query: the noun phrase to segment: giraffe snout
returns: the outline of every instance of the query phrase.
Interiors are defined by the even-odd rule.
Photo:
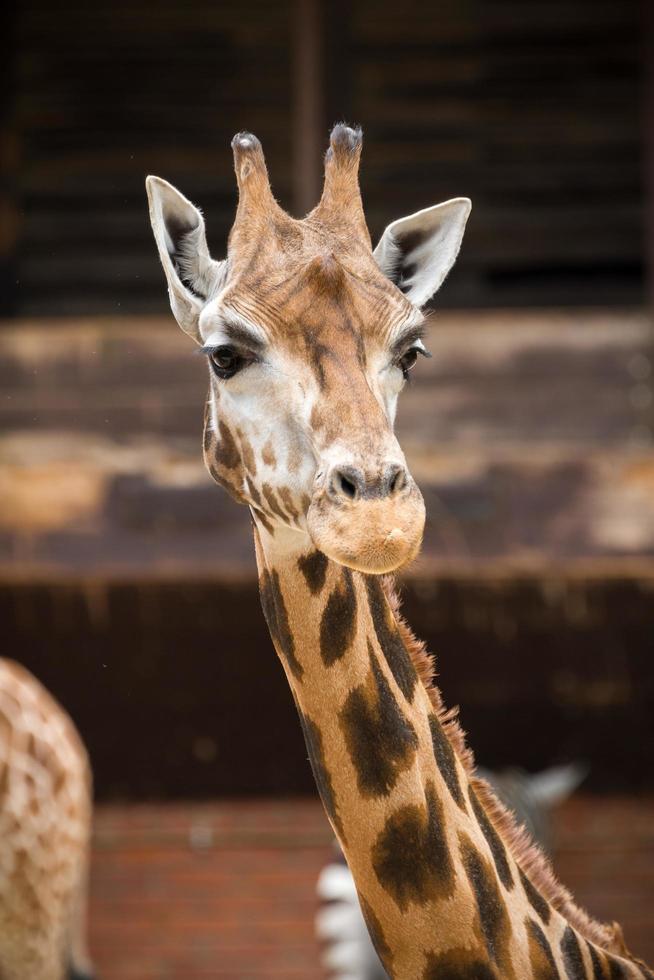
[[[425,518],[424,503],[419,490],[403,462],[387,459],[373,466],[358,465],[353,462],[333,462],[330,468],[319,474],[307,518],[308,530],[317,548],[335,561],[367,573],[379,574],[395,570],[415,557],[421,542]]]

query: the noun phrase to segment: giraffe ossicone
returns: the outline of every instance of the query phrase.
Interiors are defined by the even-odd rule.
[[[152,225],[177,323],[200,345],[209,360],[210,389],[205,411],[204,458],[212,477],[252,511],[262,607],[298,710],[318,789],[353,875],[371,936],[387,971],[392,977],[453,980],[564,980],[654,977],[626,951],[619,927],[595,922],[576,906],[543,857],[476,773],[455,713],[446,711],[433,681],[433,661],[402,620],[393,587],[383,576],[410,561],[419,550],[424,526],[424,504],[393,431],[397,399],[410,370],[425,350],[423,308],[455,262],[471,206],[460,197],[391,223],[373,251],[357,182],[362,133],[341,124],[332,131],[321,200],[305,218],[293,219],[280,208],[271,191],[261,144],[250,134],[237,134],[232,144],[240,199],[223,261],[209,256],[202,215],[184,196],[156,176],[146,180]]]

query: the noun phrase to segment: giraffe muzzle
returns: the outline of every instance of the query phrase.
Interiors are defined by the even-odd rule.
[[[307,516],[309,532],[316,546],[330,558],[346,566],[371,574],[381,574],[394,571],[413,559],[419,551],[424,529],[425,511],[422,495],[404,464],[390,463],[380,467],[377,473],[365,473],[362,468],[350,464],[335,465],[318,480]]]

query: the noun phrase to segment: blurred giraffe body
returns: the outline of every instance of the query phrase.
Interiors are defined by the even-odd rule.
[[[70,718],[48,692],[26,669],[11,661],[0,658],[0,977],[4,980],[55,980],[91,978],[91,971],[85,944],[86,886],[91,815],[91,775],[86,751]]]
[[[316,934],[322,946],[322,961],[330,980],[384,980],[388,977],[373,946],[360,906],[354,881],[338,845],[336,855],[321,871],[317,885],[319,908],[316,918]],[[509,769],[494,773],[479,769],[480,774],[493,788],[502,802],[514,812],[517,821],[526,828],[534,840],[548,851],[551,843],[550,811],[574,792],[586,776],[586,766],[575,763],[569,765],[555,766],[531,776],[520,769]]]

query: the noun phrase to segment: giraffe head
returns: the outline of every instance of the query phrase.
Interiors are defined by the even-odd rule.
[[[197,342],[209,361],[210,390],[205,417],[205,460],[212,476],[238,500],[249,505],[256,520],[274,534],[280,524],[309,536],[320,551],[342,564],[374,574],[394,570],[417,554],[424,527],[424,504],[393,431],[397,398],[418,356],[427,354],[422,342],[422,307],[444,280],[458,253],[471,202],[455,199],[391,223],[373,252],[357,183],[362,133],[340,124],[333,129],[326,157],[324,188],[320,203],[305,219],[295,220],[282,210],[272,195],[261,145],[252,134],[237,134],[232,143],[240,199],[225,258],[217,262],[209,254],[202,215],[181,193],[159,177],[147,178],[151,222],[167,281],[172,310],[181,328]]]

